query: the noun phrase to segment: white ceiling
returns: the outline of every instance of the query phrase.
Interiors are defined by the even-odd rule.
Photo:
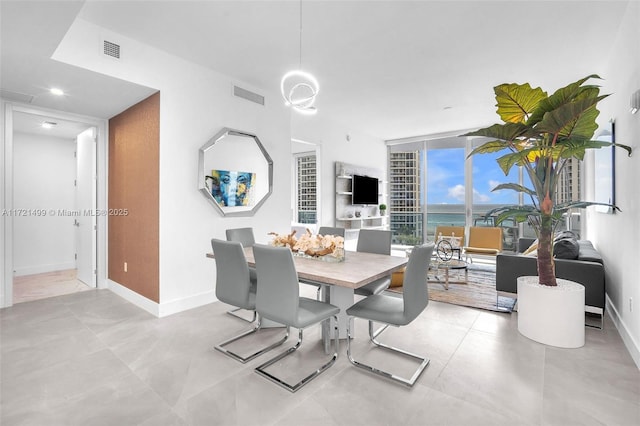
[[[586,1],[302,1],[303,34],[302,67],[319,79],[318,114],[345,124],[348,129],[362,131],[385,140],[478,127],[496,122],[492,87],[503,82],[526,82],[552,90],[591,73],[601,73],[629,0]],[[153,90],[67,66],[48,59],[76,15],[118,33],[221,72],[270,93],[278,91],[281,76],[299,63],[299,1],[131,1],[45,2],[42,10],[33,2],[7,8],[2,0],[2,89],[23,92],[53,84],[52,77],[76,86],[66,102],[81,105],[85,114],[109,117]]]
[[[20,132],[69,140],[75,140],[75,137],[92,126],[88,124],[76,121],[44,116],[22,112],[15,112],[13,118],[13,125],[16,130]],[[50,123],[56,123],[49,129],[42,127],[42,123],[46,121]]]

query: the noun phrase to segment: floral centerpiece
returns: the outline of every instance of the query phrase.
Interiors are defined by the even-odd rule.
[[[344,260],[344,239],[342,236],[314,234],[308,229],[300,238],[295,237],[296,229],[289,234],[278,234],[274,232],[268,233],[274,237],[270,244],[274,246],[285,247],[289,247],[294,255],[328,261],[339,262]]]

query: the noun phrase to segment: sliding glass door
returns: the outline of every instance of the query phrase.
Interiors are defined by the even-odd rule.
[[[458,147],[428,146],[425,152],[426,158],[426,203],[425,207],[427,219],[426,234],[428,240],[436,240],[435,230],[437,226],[466,226],[466,211],[465,207],[466,201],[465,158],[465,146]]]
[[[496,160],[505,152],[484,154],[473,157],[472,178],[474,185],[474,190],[472,208],[472,226],[496,226],[493,218],[485,218],[486,213],[503,205],[516,205],[521,203],[517,192],[509,190],[492,191],[496,186],[502,183],[510,183],[519,182],[520,168],[512,167],[508,176],[498,167]],[[505,220],[500,225],[503,229],[503,249],[509,251],[517,250],[518,226],[514,220]]]
[[[518,204],[522,202],[514,191],[505,190],[492,192],[493,188],[502,183],[520,181],[519,168],[514,167],[506,177],[496,162],[496,158],[501,154],[487,154],[467,158],[477,140],[453,136],[434,140],[413,141],[389,144],[390,212],[391,229],[394,234],[393,240],[395,244],[412,245],[435,239],[435,227],[440,226],[494,226],[492,219],[485,219],[484,215],[493,208],[507,204]],[[501,225],[504,231],[504,250],[514,250],[518,235],[518,226],[512,222],[506,222]]]

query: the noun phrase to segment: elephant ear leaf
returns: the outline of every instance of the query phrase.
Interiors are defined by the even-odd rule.
[[[497,103],[497,113],[505,123],[525,123],[530,114],[534,111],[539,103],[548,96],[540,87],[533,89],[528,83],[520,84],[512,83],[499,85],[494,88],[495,96]]]
[[[536,126],[536,131],[547,133],[558,134],[566,138],[576,137],[581,138],[590,139],[597,127],[595,119],[599,113],[595,106],[600,101],[609,95],[603,95],[577,100],[566,104],[552,111],[545,113],[544,117]]]
[[[592,78],[601,79],[597,74],[592,74],[566,86],[560,89],[559,89],[547,98],[541,101],[529,118],[526,125],[533,126],[542,120],[545,113],[552,111],[574,100],[591,96],[598,96],[599,90],[596,86],[582,86],[583,83]]]

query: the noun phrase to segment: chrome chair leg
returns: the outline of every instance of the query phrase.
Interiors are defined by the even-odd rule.
[[[373,329],[373,324],[370,320],[369,323],[369,332],[370,340],[374,343],[376,343],[374,339],[387,329],[389,326],[388,324],[384,325],[374,332]]]
[[[264,348],[260,349],[254,353],[246,357],[244,357],[230,350],[225,348],[225,346],[257,332],[261,329],[261,322],[259,319],[255,327],[229,339],[226,340],[215,346],[215,349],[236,360],[245,363],[269,351],[274,348],[283,344],[288,339],[289,333],[289,329],[288,327],[285,334],[282,339]]]
[[[334,344],[335,350],[329,361],[318,368],[297,383],[292,385],[266,371],[267,368],[277,362],[296,351],[301,345],[303,337],[303,329],[299,329],[299,335],[298,342],[292,347],[257,367],[254,369],[257,373],[293,393],[297,391],[335,363],[337,359],[339,350],[339,340],[337,326],[335,328],[335,333]],[[334,315],[335,322],[337,325],[337,317]],[[287,332],[289,332],[289,328],[287,325]]]
[[[370,339],[376,346],[395,352],[420,360],[421,362],[419,366],[415,371],[411,378],[407,379],[363,363],[354,359],[351,352],[351,333],[352,321],[355,318],[350,318],[347,322],[347,355],[351,363],[355,366],[378,375],[382,376],[400,383],[409,387],[413,386],[426,367],[427,367],[430,361],[428,358],[417,355],[410,352],[383,344],[374,339],[389,326],[386,326],[376,332],[373,331],[373,325],[372,321],[369,321],[369,327]]]
[[[227,311],[227,315],[228,314],[235,317],[247,322],[252,323],[256,321],[257,315],[256,311],[252,311],[253,313],[253,318],[250,320],[240,315],[236,314],[236,312],[243,310],[245,310],[242,308],[237,308]]]

